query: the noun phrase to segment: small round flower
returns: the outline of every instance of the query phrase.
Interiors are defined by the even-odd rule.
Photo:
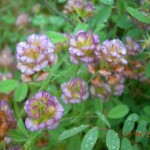
[[[75,37],[70,39],[70,45],[69,50],[71,63],[72,62],[76,64],[78,64],[80,60],[83,64],[87,65],[92,64],[96,62],[97,62],[98,58],[96,57],[95,52],[99,43],[99,39],[98,35],[93,34],[91,30],[89,33],[87,33],[83,31],[78,31],[75,36]]]
[[[62,117],[64,112],[64,110],[62,106],[57,99],[57,98],[46,92],[42,91],[36,93],[33,98],[28,99],[25,104],[24,108],[28,116],[26,119],[25,124],[28,130],[32,131],[36,131],[41,129],[46,128],[50,130],[55,128],[59,125],[59,121]]]
[[[0,67],[11,69],[14,64],[14,59],[11,53],[11,49],[10,49],[7,47],[5,47],[0,54]]]
[[[116,39],[112,40],[107,40],[103,42],[101,46],[99,46],[96,52],[96,55],[100,58],[102,58],[109,63],[111,63],[111,65],[117,65],[121,63],[122,64],[127,64],[127,60],[125,59],[126,53],[127,53],[126,48],[120,40]]]
[[[137,56],[135,55],[139,54],[140,50],[140,45],[134,41],[131,37],[126,37],[126,44],[127,54],[133,56]]]
[[[53,66],[57,61],[57,57],[54,52],[54,45],[53,45],[48,37],[44,35],[40,35],[32,34],[27,38],[26,42],[19,42],[21,43],[17,44],[16,50],[17,48],[17,67],[21,72],[27,76],[30,76],[38,72],[43,71],[44,68],[48,65]]]
[[[17,18],[16,23],[16,27],[17,25],[20,29],[21,28],[29,24],[30,22],[29,16],[25,13],[20,14]]]
[[[78,103],[87,99],[89,95],[88,91],[88,87],[87,83],[79,78],[76,78],[72,79],[70,81],[66,82],[61,85],[62,92],[62,96],[61,97],[64,103]]]

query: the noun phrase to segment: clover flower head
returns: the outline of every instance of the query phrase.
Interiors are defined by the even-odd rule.
[[[16,27],[17,25],[20,29],[21,28],[29,24],[30,23],[30,19],[28,15],[29,14],[24,13],[20,14],[17,18],[16,23]]]
[[[10,108],[8,104],[5,100],[0,100],[0,112],[3,112],[4,115],[7,123],[8,128],[16,128],[16,120],[13,115],[13,112]]]
[[[92,16],[94,12],[95,8],[96,7],[93,7],[92,3],[88,1],[84,0],[69,0],[67,4],[64,9],[64,13],[68,14],[72,14],[77,13],[81,18],[82,16],[82,19],[86,20]]]
[[[26,76],[30,78],[30,76],[34,75],[35,73],[43,71],[43,69],[49,65],[52,66],[57,62],[57,55],[55,55],[54,50],[54,46],[51,42],[49,38],[45,35],[40,35],[32,34],[27,38],[26,42],[19,42],[21,43],[17,44],[16,50],[17,48],[17,68]]]
[[[125,65],[127,64],[127,60],[125,58],[127,52],[126,48],[123,44],[119,39],[116,39],[112,40],[107,40],[102,43],[102,45],[97,48],[96,55],[101,58],[102,58],[106,61],[112,65],[119,65],[120,63]]]
[[[11,53],[11,50],[7,47],[5,47],[0,54],[0,67],[5,68],[11,69],[10,68],[12,67],[14,63],[14,59]]]
[[[32,131],[36,131],[44,128],[48,129],[48,130],[56,128],[59,124],[59,120],[62,118],[64,111],[63,107],[62,106],[57,99],[57,98],[46,92],[42,91],[41,91],[37,93],[36,93],[33,97],[27,100],[24,107],[25,110],[28,115],[28,116],[26,119],[25,124],[28,130]]]
[[[126,44],[127,54],[133,56],[137,56],[135,55],[139,54],[140,50],[140,45],[136,42],[130,37],[126,37]]]
[[[87,65],[96,63],[98,60],[98,59],[95,54],[95,52],[99,43],[99,39],[98,35],[93,34],[93,32],[91,31],[88,33],[85,32],[81,30],[76,33],[75,37],[70,39],[70,45],[69,49],[70,57],[70,61],[76,64],[77,64],[81,61],[83,64]]]
[[[64,103],[78,103],[87,99],[88,97],[89,96],[87,83],[83,80],[82,80],[79,78],[75,78],[73,79],[69,80],[71,81],[66,82],[61,85],[62,92],[62,96],[61,96]]]

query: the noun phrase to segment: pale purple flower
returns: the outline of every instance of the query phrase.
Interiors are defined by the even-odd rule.
[[[17,25],[20,29],[21,28],[29,24],[31,20],[30,19],[28,15],[29,14],[24,13],[20,14],[17,18],[16,23],[16,27]]]
[[[49,129],[48,130],[56,128],[59,125],[59,121],[62,117],[64,112],[64,110],[62,106],[57,99],[57,98],[46,92],[42,91],[41,91],[37,93],[36,93],[33,97],[27,100],[24,107],[25,110],[28,115],[28,116],[26,119],[25,124],[28,130],[32,131],[36,131],[45,128]]]
[[[76,78],[72,79],[70,81],[66,82],[61,85],[62,92],[62,96],[61,97],[64,103],[78,103],[87,99],[89,95],[88,91],[88,87],[87,83],[83,80],[82,80],[79,78]]]
[[[88,19],[93,15],[95,8],[92,4],[91,2],[84,0],[69,0],[64,9],[64,13],[69,14],[75,14],[75,13],[79,15],[83,19],[86,21]]]
[[[17,59],[17,67],[21,72],[27,76],[29,76],[33,75],[38,72],[43,71],[43,69],[49,65],[52,66],[57,62],[57,57],[54,52],[54,46],[50,40],[46,35],[39,35],[33,34],[29,36],[28,37],[26,41],[27,42],[19,42],[21,43],[17,44],[16,50],[17,48],[17,55],[16,53]]]
[[[89,33],[87,33],[81,30],[76,33],[75,37],[70,39],[70,44],[69,51],[71,63],[72,62],[76,64],[77,64],[81,61],[82,63],[86,65],[91,64],[93,64],[97,62],[98,60],[97,56],[96,58],[95,52],[99,43],[99,39],[98,35],[93,34],[91,30]]]
[[[5,100],[0,100],[0,112],[3,112],[5,117],[6,117],[7,124],[8,128],[16,128],[16,119],[14,118],[14,114],[13,110],[11,110],[8,104]]]
[[[112,40],[107,40],[103,42],[101,46],[99,46],[96,52],[96,55],[101,59],[103,59],[112,65],[119,65],[121,64],[126,65],[128,63],[126,59],[125,58],[127,52],[126,48],[120,40],[116,39]]]
[[[134,56],[138,55],[141,49],[140,50],[140,45],[136,42],[130,37],[126,37],[126,44],[127,54],[133,56]]]

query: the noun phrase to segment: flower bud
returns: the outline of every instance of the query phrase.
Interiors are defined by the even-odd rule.
[[[70,41],[70,45],[69,50],[71,63],[72,62],[76,64],[78,64],[80,60],[83,64],[87,65],[95,63],[99,60],[98,59],[95,54],[95,52],[99,43],[99,39],[98,35],[93,34],[91,30],[89,33],[87,33],[83,31],[80,31],[76,33],[75,38],[71,38]]]
[[[73,79],[69,80],[71,81],[66,82],[61,85],[62,92],[63,92],[61,97],[62,97],[63,102],[68,104],[69,103],[78,103],[87,99],[89,95],[88,91],[88,87],[87,83],[79,78],[75,78]]]

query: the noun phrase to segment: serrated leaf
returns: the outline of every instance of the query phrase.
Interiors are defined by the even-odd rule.
[[[108,148],[108,150],[119,150],[120,148],[120,140],[118,134],[113,130],[109,130],[106,135],[106,144]]]
[[[121,150],[133,150],[132,147],[131,143],[130,142],[127,138],[123,138],[121,144]]]
[[[108,117],[112,119],[118,119],[123,117],[129,112],[129,108],[125,105],[117,105],[117,106],[111,109],[108,114]]]
[[[114,1],[115,0],[99,0],[103,3],[109,5],[113,5]]]
[[[138,119],[139,118],[137,114],[132,114],[128,116],[124,123],[123,130],[123,135],[128,135],[133,129],[135,125],[135,123]]]
[[[86,134],[83,139],[82,143],[81,144],[81,150],[92,150],[92,149],[94,146],[97,140],[98,136],[98,128],[97,127],[93,127],[95,128],[90,129]]]
[[[97,114],[99,118],[103,121],[103,123],[109,127],[110,129],[111,127],[111,126],[109,122],[105,116],[106,115],[101,114],[103,113],[98,112],[95,114]]]
[[[80,125],[82,126],[72,128],[63,132],[60,136],[59,135],[58,141],[61,141],[73,136],[84,130],[90,126],[88,125]]]
[[[23,122],[22,119],[19,119],[19,121],[17,123],[20,130],[23,134],[29,136],[29,134],[26,128],[25,127]]]
[[[83,23],[79,23],[79,25],[78,23],[73,33],[75,34],[80,30],[82,30],[86,32],[86,30],[87,32],[89,28],[88,24]]]
[[[136,135],[135,140],[136,142],[140,142],[144,137],[147,131],[147,127],[146,129],[147,125],[147,122],[145,121],[141,121],[138,126],[136,131]]]
[[[19,83],[15,80],[9,79],[11,80],[5,80],[0,82],[0,93],[8,93],[14,90],[17,86],[17,83]]]
[[[63,35],[59,33],[52,31],[48,31],[46,35],[48,36],[53,43],[63,42],[67,41],[67,38]]]
[[[15,99],[16,101],[21,102],[23,99],[24,101],[24,99],[27,95],[28,91],[28,87],[27,84],[22,83],[20,84],[19,85],[16,90],[15,93]]]
[[[149,18],[143,14],[138,10],[134,8],[130,7],[127,7],[127,10],[131,16],[132,16],[138,20],[145,23],[150,24],[150,18]]]

